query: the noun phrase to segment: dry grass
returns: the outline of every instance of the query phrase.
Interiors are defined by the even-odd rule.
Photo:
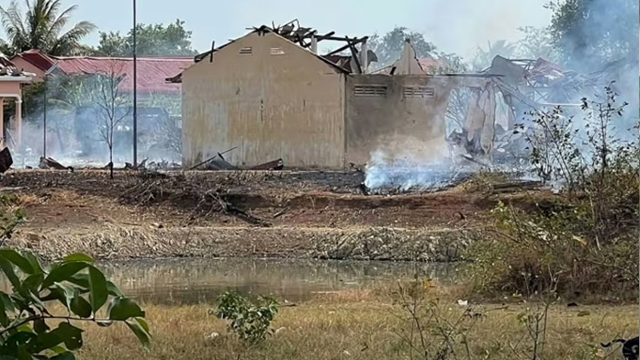
[[[132,334],[122,325],[105,329],[86,325],[85,346],[79,355],[79,359],[187,359],[191,360],[210,359],[405,359],[406,345],[401,344],[397,333],[410,325],[396,316],[399,310],[379,291],[361,291],[325,294],[312,301],[293,307],[282,308],[272,326],[281,330],[262,344],[249,349],[227,332],[223,321],[207,314],[206,305],[174,307],[149,305],[145,307],[154,338],[150,352],[143,351]],[[600,358],[607,355],[597,348],[598,342],[608,341],[614,337],[635,334],[637,323],[637,307],[589,307],[569,308],[557,306],[550,309],[547,340],[543,359],[583,359]],[[486,317],[476,321],[468,336],[473,359],[485,359],[487,353],[494,353],[491,359],[519,359],[510,346],[527,351],[526,341],[517,345],[526,331],[517,316],[527,307],[521,304],[498,309],[490,304],[484,307]],[[451,299],[445,301],[441,311],[444,318],[456,318],[464,311]],[[618,349],[614,353],[609,359],[621,359]],[[216,338],[211,333],[220,333]]]

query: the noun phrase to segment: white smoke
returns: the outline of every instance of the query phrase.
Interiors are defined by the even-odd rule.
[[[395,157],[390,157],[381,150],[376,150],[371,155],[371,159],[365,169],[365,179],[364,184],[368,189],[375,190],[389,187],[398,189],[402,191],[415,190],[431,190],[440,188],[450,182],[455,174],[452,170],[452,163],[445,160],[444,158],[427,160],[416,155],[411,154]]]

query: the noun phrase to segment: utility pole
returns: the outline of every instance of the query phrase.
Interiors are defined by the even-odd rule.
[[[47,156],[47,101],[48,103],[47,95],[48,89],[47,78],[47,74],[45,74],[45,76],[43,80],[44,90],[43,99],[44,97],[43,109],[44,107],[43,116],[43,157],[46,158]]]
[[[133,130],[133,166],[136,167],[138,163],[137,162],[137,48],[136,50],[137,44],[137,22],[136,13],[137,11],[136,0],[133,0],[133,29],[132,34],[133,40],[133,44],[132,48],[133,52]]]

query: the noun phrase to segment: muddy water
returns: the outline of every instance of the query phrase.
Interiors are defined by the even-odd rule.
[[[245,259],[171,259],[169,260],[137,261],[103,264],[101,266],[109,276],[126,294],[146,303],[163,304],[180,304],[213,303],[217,295],[226,290],[233,289],[248,295],[271,295],[281,300],[300,301],[329,292],[346,289],[356,289],[388,284],[398,279],[410,277],[417,272],[444,282],[454,281],[456,277],[455,265],[449,264],[427,264],[380,262],[279,260]]]

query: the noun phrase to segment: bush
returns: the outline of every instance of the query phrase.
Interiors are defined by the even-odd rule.
[[[616,94],[607,86],[605,102],[583,101],[584,125],[577,129],[573,118],[563,116],[561,108],[556,108],[552,113],[537,113],[534,130],[527,133],[532,164],[547,183],[552,183],[561,191],[554,199],[536,200],[533,211],[518,210],[501,202],[493,212],[496,221],[490,230],[490,237],[471,246],[466,255],[474,263],[469,267],[474,291],[485,295],[509,292],[533,295],[552,290],[565,297],[584,295],[614,296],[623,300],[637,298],[638,278],[637,274],[638,234],[638,145],[634,142],[626,142],[612,135],[626,105],[615,105]]]
[[[255,344],[264,341],[268,335],[272,334],[273,330],[270,325],[278,311],[276,300],[268,297],[259,296],[255,302],[233,291],[229,291],[222,294],[218,299],[219,303],[216,315],[219,319],[229,320],[228,329],[236,334],[241,340],[251,344]]]

